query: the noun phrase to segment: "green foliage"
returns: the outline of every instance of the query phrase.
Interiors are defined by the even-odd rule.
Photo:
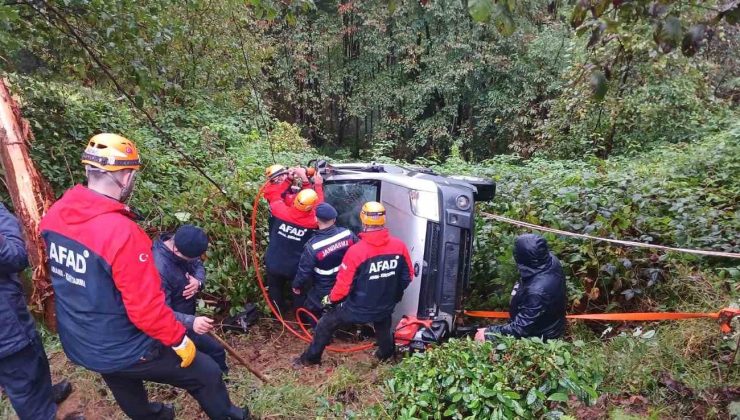
[[[653,407],[661,412],[658,418],[728,418],[723,413],[732,409],[727,404],[731,399],[723,401],[715,395],[726,387],[732,389],[740,380],[740,371],[727,362],[734,351],[738,333],[723,335],[711,320],[687,320],[680,323],[641,324],[628,327],[613,325],[607,328],[596,329],[580,323],[572,324],[571,333],[573,339],[585,342],[582,352],[591,362],[603,365],[603,381],[599,390],[619,400],[623,396],[639,395]],[[690,390],[691,396],[666,386],[666,378],[671,378]],[[710,276],[705,282],[712,282],[716,280]],[[706,406],[705,411],[697,410],[702,405]],[[680,286],[677,281],[674,286]]]
[[[300,130],[295,126],[282,121],[277,123],[273,130],[270,133],[268,137],[268,141],[272,146],[274,152],[297,151],[307,150],[309,147],[306,140],[300,134]]]
[[[58,194],[70,186],[84,181],[84,170],[79,162],[83,146],[92,135],[102,132],[126,132],[138,124],[128,109],[120,104],[110,95],[100,91],[62,83],[40,81],[38,79],[10,74],[11,87],[20,95],[23,116],[29,120],[35,139],[31,144],[31,158],[50,182],[54,191]]]
[[[12,6],[0,6],[0,16],[10,14],[13,19],[5,20],[0,28],[0,46],[6,37],[14,42],[6,42],[9,48],[0,50],[0,55],[10,71],[84,81],[89,85],[94,83],[111,88],[110,81],[92,61],[79,42],[70,36],[70,31],[60,16],[69,23],[76,33],[91,47],[126,90],[136,97],[137,102],[160,105],[182,102],[192,97],[185,93],[199,92],[222,98],[239,100],[243,94],[245,66],[254,65],[245,61],[258,53],[249,47],[258,45],[250,35],[252,31],[241,28],[253,22],[243,18],[246,11],[244,2],[225,0],[214,3],[191,2],[176,8],[167,0],[149,1],[144,4],[114,1],[60,0],[44,3],[16,4]]]
[[[565,87],[551,104],[549,118],[537,127],[545,154],[558,156],[593,155],[604,158],[616,153],[625,154],[644,151],[654,146],[668,142],[674,143],[697,137],[715,128],[723,118],[725,103],[716,96],[717,90],[714,86],[712,60],[693,60],[674,54],[656,56],[648,36],[637,31],[618,45],[597,44],[587,53],[577,49],[572,51],[576,58],[565,72],[565,79],[575,81],[569,86]],[[589,80],[579,84],[578,80]]]
[[[532,160],[527,162],[508,157],[487,161],[477,166],[451,161],[436,168],[444,173],[461,173],[492,177],[498,182],[497,197],[493,203],[479,204],[479,209],[532,223],[599,236],[693,248],[738,252],[740,248],[736,233],[740,230],[737,198],[740,194],[740,168],[736,157],[740,155],[740,126],[736,122],[731,129],[693,143],[660,148],[639,158],[616,158],[605,161],[594,159],[589,162]],[[587,310],[594,305],[608,309],[614,307],[628,308],[638,301],[632,298],[643,295],[659,296],[660,309],[673,308],[683,300],[670,288],[660,286],[677,274],[676,268],[683,266],[712,268],[716,272],[726,272],[730,282],[736,266],[735,261],[620,247],[545,234],[552,248],[564,263],[571,301],[575,310]],[[519,228],[492,221],[477,223],[476,247],[473,264],[472,306],[479,299],[487,306],[506,307],[510,288],[518,275],[511,254],[514,236],[522,232]],[[724,303],[716,302],[715,309]]]
[[[171,229],[185,221],[203,224],[213,238],[208,262],[209,276],[207,291],[220,310],[237,311],[246,299],[258,299],[259,295],[252,274],[247,231],[251,202],[262,180],[263,168],[273,160],[250,112],[216,108],[205,101],[193,100],[194,107],[174,109],[158,115],[158,120],[173,137],[243,207],[237,209],[199,175],[112,96],[86,88],[13,76],[14,86],[20,89],[24,112],[36,134],[31,154],[58,194],[84,178],[78,161],[82,144],[97,131],[125,132],[141,146],[145,167],[132,203],[144,215],[144,224],[152,234]],[[518,219],[578,232],[688,247],[737,251],[738,245],[733,233],[739,231],[736,198],[740,193],[737,157],[740,128],[736,126],[699,142],[661,148],[639,159],[625,158],[585,162],[533,160],[525,163],[513,157],[501,157],[476,166],[465,163],[459,155],[436,168],[445,173],[467,173],[492,177],[499,182],[498,196],[493,204],[483,204],[479,208]],[[729,262],[670,254],[664,255],[548,236],[553,248],[565,264],[570,299],[574,309],[629,307],[641,301],[634,297],[668,294],[660,303],[664,309],[682,305],[675,292],[661,286],[685,264],[704,264],[734,283],[740,269]],[[519,276],[511,254],[513,239],[521,230],[505,225],[480,221],[476,237],[470,306],[506,307],[509,289]],[[280,122],[269,135],[277,152],[276,161],[286,164],[306,163],[311,154],[295,127]],[[263,223],[258,233],[264,238]]]
[[[93,134],[106,131],[121,133],[136,142],[142,156],[143,166],[131,204],[143,216],[142,225],[152,236],[175,228],[185,222],[195,223],[207,231],[211,239],[206,262],[208,277],[205,290],[207,299],[217,302],[216,308],[200,307],[206,311],[215,310],[232,313],[241,310],[245,301],[258,299],[260,295],[251,263],[251,243],[248,239],[252,202],[263,181],[264,168],[272,161],[269,146],[249,111],[219,108],[208,102],[192,99],[192,108],[176,108],[158,115],[158,121],[183,150],[224,189],[227,196],[243,206],[236,207],[147,126],[133,116],[128,107],[109,94],[69,84],[39,81],[35,79],[13,75],[13,87],[20,91],[24,116],[28,118],[36,137],[30,150],[33,158],[58,195],[71,186],[84,180],[84,172],[79,162],[82,148]],[[305,163],[312,152],[295,128],[286,123],[279,123],[268,136],[276,142],[276,159],[285,164]],[[264,249],[266,233],[266,204],[260,208],[259,238],[263,238],[259,248]]]
[[[453,340],[437,348],[404,360],[394,371],[394,376],[386,382],[387,410],[392,417],[402,419],[425,418],[441,419],[484,418],[498,419],[513,418],[535,418],[557,409],[560,403],[567,402],[571,394],[588,404],[595,402],[601,378],[599,364],[586,362],[587,358],[581,357],[578,346],[558,340],[552,340],[545,343],[538,339],[516,339],[509,337],[501,337],[494,343],[480,343],[469,341]]]
[[[718,13],[711,6],[670,2],[668,6],[643,1],[612,5],[608,2],[577,2],[573,9],[582,13],[575,32],[561,22],[571,9],[557,7],[562,2],[470,0],[444,0],[413,2],[350,2],[342,3],[336,10],[322,8],[299,17],[294,25],[272,26],[265,34],[274,46],[270,62],[273,103],[279,116],[301,125],[309,139],[321,145],[329,143],[348,148],[356,159],[366,147],[369,157],[387,156],[398,159],[410,159],[419,155],[443,161],[453,145],[458,145],[466,158],[478,161],[509,150],[528,158],[536,153],[548,156],[594,155],[605,158],[613,154],[645,150],[658,143],[679,141],[693,136],[714,123],[732,93],[737,59],[736,30],[726,24],[700,25]],[[685,51],[702,52],[691,60],[675,52],[659,53],[653,38],[655,22],[663,22],[659,37],[663,45],[681,44],[686,37]],[[712,33],[732,35],[707,36]]]
[[[448,0],[411,2],[282,2],[271,0],[192,2],[178,9],[161,0],[141,5],[108,1],[56,1],[32,5],[44,12],[40,14],[24,3],[0,6],[0,57],[9,70],[62,81],[79,80],[87,86],[110,88],[112,84],[76,41],[62,33],[69,30],[54,11],[60,12],[138,103],[149,107],[176,108],[204,98],[272,114],[301,128],[301,134],[318,147],[341,146],[355,159],[368,149],[371,155],[407,159],[422,155],[442,161],[456,145],[467,159],[478,161],[509,150],[528,158],[536,153],[552,156],[595,155],[604,158],[612,154],[645,150],[655,144],[689,138],[714,121],[714,115],[737,96],[738,40],[736,27],[708,22],[718,14],[716,2],[698,6],[695,2],[578,2],[572,7],[549,1]],[[681,47],[691,61],[675,52],[658,53],[655,38],[662,46]],[[573,11],[579,19],[574,33],[563,20]],[[730,21],[738,9],[721,10],[719,22]]]
[[[304,138],[343,159],[413,159],[444,172],[488,176],[499,182],[496,201],[477,205],[480,210],[576,232],[678,246],[739,252],[740,126],[737,121],[739,39],[736,26],[738,5],[716,11],[717,2],[571,2],[467,0],[327,2],[262,0],[197,2],[174,8],[169,1],[134,2],[59,0],[48,3],[62,12],[120,82],[236,204],[226,198],[137,117],[78,44],[58,30],[60,21],[16,3],[0,4],[0,57],[36,136],[30,153],[58,194],[84,178],[78,159],[85,140],[102,130],[122,133],[138,143],[145,163],[132,204],[143,216],[142,224],[152,236],[187,221],[203,226],[212,238],[207,260],[208,280],[198,311],[220,315],[239,311],[246,300],[261,300],[251,263],[248,221],[265,166],[275,161],[289,165],[307,162],[316,153]],[[363,411],[334,394],[353,395],[357,372],[339,369],[320,394],[296,380],[261,389],[252,399],[257,412],[277,415],[343,417],[533,417],[558,408],[569,393],[592,402],[596,391],[644,393],[653,400],[678,406],[676,417],[692,411],[664,395],[655,372],[666,371],[700,389],[714,381],[715,361],[728,356],[734,342],[711,335],[703,323],[687,327],[661,327],[601,341],[590,332],[576,331],[588,344],[590,358],[574,344],[503,340],[495,346],[458,341],[403,362],[386,386],[388,401]],[[734,261],[624,248],[546,235],[566,271],[570,311],[656,309],[715,310],[737,300],[740,268]],[[518,271],[510,251],[519,228],[478,219],[473,267],[473,287],[464,303],[470,308],[505,308]],[[265,206],[258,215],[259,248],[265,249]],[[0,418],[11,410],[0,400]],[[724,377],[737,383],[737,369]],[[720,13],[719,23],[707,21]]]

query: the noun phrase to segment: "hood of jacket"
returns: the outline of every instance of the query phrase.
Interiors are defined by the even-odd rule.
[[[59,213],[59,217],[66,223],[71,225],[84,223],[97,216],[108,213],[120,213],[130,218],[135,219],[135,215],[128,206],[116,200],[94,191],[84,186],[78,184],[69,190],[64,194],[67,204]]]
[[[523,280],[531,279],[535,275],[550,268],[553,262],[553,256],[550,252],[546,241],[542,236],[535,234],[523,234],[516,238],[514,253],[514,257]]]
[[[388,229],[384,227],[384,229],[373,231],[363,232],[359,233],[359,237],[366,242],[371,245],[377,247],[386,245],[390,240],[390,235]]]

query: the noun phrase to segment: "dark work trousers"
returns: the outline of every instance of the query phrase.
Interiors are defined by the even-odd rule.
[[[314,303],[310,296],[304,300],[304,304],[303,308],[311,313],[319,320],[322,316],[323,312],[323,307]],[[301,314],[299,321],[313,328],[316,326],[317,322],[311,317],[305,314]]]
[[[288,276],[278,275],[268,272],[266,273],[267,280],[268,294],[272,302],[276,304],[283,318],[288,317],[292,311],[286,300],[286,289],[290,288],[292,283],[293,278]],[[305,299],[305,294],[297,295],[293,294],[291,290],[288,295],[293,296],[293,309],[302,306]]]
[[[303,353],[302,358],[311,363],[316,363],[320,362],[323,351],[332,339],[333,335],[338,329],[344,325],[362,323],[369,320],[358,319],[343,305],[335,309],[326,313],[319,321],[314,331],[314,337],[307,350]],[[390,314],[372,321],[375,330],[376,344],[378,348],[375,354],[379,359],[384,360],[391,357],[393,355],[395,348],[391,331],[391,315]]]
[[[41,341],[38,336],[31,344],[16,352],[0,359],[0,384],[4,389],[16,413],[20,420],[54,420],[56,412],[56,406],[53,400],[49,363]]]
[[[180,368],[181,360],[172,349],[159,345],[140,361],[131,366],[113,373],[101,374],[124,413],[134,420],[158,419],[161,404],[149,403],[143,380],[172,385],[184,389],[197,400],[204,412],[212,419],[241,419],[245,416],[243,410],[232,405],[219,368],[215,361],[200,351],[188,368]]]
[[[226,361],[226,355],[225,350],[221,344],[219,343],[212,337],[207,334],[198,334],[192,331],[188,330],[187,335],[193,342],[199,352],[203,352],[209,356],[217,363],[224,374],[228,374],[228,367]]]

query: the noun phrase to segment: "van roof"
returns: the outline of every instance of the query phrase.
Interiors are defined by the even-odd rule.
[[[352,163],[332,164],[328,167],[327,178],[333,180],[374,179],[392,183],[411,189],[433,192],[437,192],[437,185],[453,186],[466,189],[474,193],[477,192],[477,188],[471,184],[463,181],[446,177],[424,167],[405,167],[393,164],[373,163]]]

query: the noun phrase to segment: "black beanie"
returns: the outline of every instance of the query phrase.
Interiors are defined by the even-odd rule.
[[[176,232],[174,236],[174,242],[175,246],[180,253],[189,258],[196,258],[201,256],[206,250],[208,246],[208,238],[205,232],[201,229],[193,225],[188,224],[180,227]]]

